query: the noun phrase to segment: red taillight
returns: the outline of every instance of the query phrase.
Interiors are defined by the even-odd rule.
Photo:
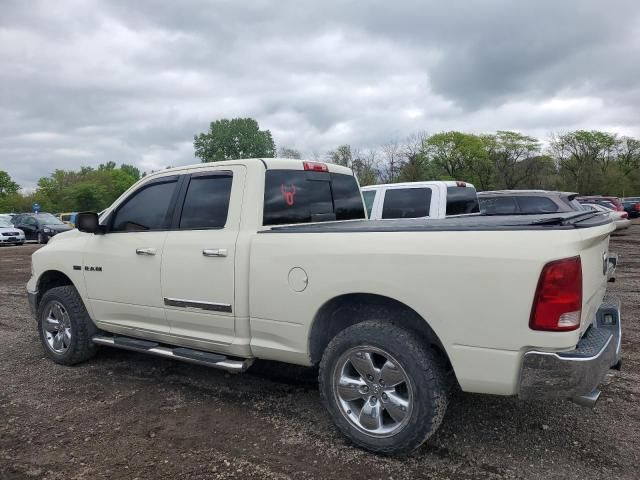
[[[582,300],[582,274],[580,257],[574,257],[547,263],[542,270],[534,299],[529,325],[531,329],[547,331],[570,331],[579,328],[580,323]]]
[[[628,214],[629,213],[625,212],[623,214],[622,212],[621,218],[626,219],[628,218]]]
[[[633,210],[640,211],[640,203],[636,203],[633,208],[635,209]]]
[[[319,162],[313,162],[305,161],[303,162],[304,170],[307,171],[311,171],[328,172],[329,170],[327,165],[323,163]]]

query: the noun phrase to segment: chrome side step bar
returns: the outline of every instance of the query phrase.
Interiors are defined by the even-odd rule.
[[[189,363],[206,366],[226,371],[232,373],[241,373],[247,370],[253,363],[253,359],[233,360],[223,355],[197,350],[187,348],[162,346],[155,342],[122,336],[111,336],[97,335],[91,338],[95,344],[123,349],[183,361]]]

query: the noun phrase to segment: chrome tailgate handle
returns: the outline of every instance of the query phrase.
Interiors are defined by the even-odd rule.
[[[148,255],[152,256],[156,254],[156,249],[154,248],[137,248],[136,250],[136,254],[141,255]]]
[[[202,254],[207,257],[226,257],[227,255],[227,249],[203,249]]]

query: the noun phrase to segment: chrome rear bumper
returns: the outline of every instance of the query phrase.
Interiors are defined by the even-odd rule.
[[[553,352],[531,351],[524,354],[519,387],[519,397],[524,399],[543,398],[560,398],[571,399],[583,405],[593,405],[599,396],[598,386],[604,378],[608,370],[620,366],[621,347],[620,302],[616,297],[606,296],[597,312],[595,321],[573,350],[564,352]]]

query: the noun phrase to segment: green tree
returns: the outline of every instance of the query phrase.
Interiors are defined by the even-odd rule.
[[[468,171],[470,159],[475,149],[475,138],[471,135],[456,131],[450,131],[432,135],[426,142],[426,149],[431,164],[439,174],[453,180],[463,178]],[[483,147],[480,143],[480,149]]]
[[[120,170],[131,178],[135,179],[135,181],[137,181],[141,178],[141,174],[139,169],[135,166],[126,164],[122,164],[120,168]]]
[[[91,167],[81,167],[79,171],[56,170],[48,177],[44,177],[39,180],[37,194],[43,209],[49,211],[98,211],[104,209],[140,178],[139,169],[130,165],[122,165],[119,169],[114,162],[108,162],[95,169]]]
[[[358,152],[358,155],[353,159],[351,167],[361,186],[372,185],[378,183],[379,175],[379,171],[377,157],[377,152],[374,150],[369,150],[364,152]]]
[[[525,162],[525,160],[537,155],[540,149],[540,143],[536,138],[524,135],[518,132],[510,131],[499,131],[495,134],[483,136],[486,151],[495,171],[495,183],[498,188],[509,189],[521,188],[524,182],[532,176],[534,172],[529,169],[535,167],[537,162]]]
[[[19,191],[20,187],[10,176],[6,171],[0,170],[0,198],[5,197],[5,198],[10,195],[15,195]]]
[[[523,189],[534,189],[555,190],[562,189],[555,163],[553,158],[547,155],[537,155],[525,158],[516,164],[515,169],[521,170],[521,174],[516,171],[515,175],[520,175],[520,180],[516,188]]]
[[[606,177],[612,163],[617,161],[619,148],[621,142],[616,134],[600,131],[578,130],[558,135],[552,135],[550,142],[550,150],[558,163],[560,175],[565,179],[565,185],[574,190],[583,194],[602,194],[607,185]]]
[[[353,155],[351,146],[348,144],[338,146],[335,150],[330,151],[327,155],[330,162],[339,165],[351,168],[353,161]]]
[[[335,150],[328,151],[327,155],[330,162],[352,169],[361,186],[371,185],[377,183],[378,173],[376,166],[377,161],[376,152],[372,150],[367,152],[362,152],[358,149],[354,149],[348,144],[338,146]]]
[[[400,167],[398,178],[399,182],[408,182],[423,181],[428,179],[428,161],[427,154],[425,150],[425,144],[428,137],[423,133],[411,135],[404,140],[402,150],[403,160]]]
[[[260,130],[257,121],[251,118],[219,119],[211,123],[208,132],[194,136],[194,142],[195,156],[199,157],[203,162],[209,162],[245,158],[258,158],[262,157],[269,158],[274,157],[276,149],[270,130]]]
[[[492,189],[494,176],[493,167],[487,153],[485,141],[481,136],[455,131],[450,131],[432,135],[425,143],[425,149],[429,162],[430,171],[434,179],[463,180],[471,182],[480,190]]]

